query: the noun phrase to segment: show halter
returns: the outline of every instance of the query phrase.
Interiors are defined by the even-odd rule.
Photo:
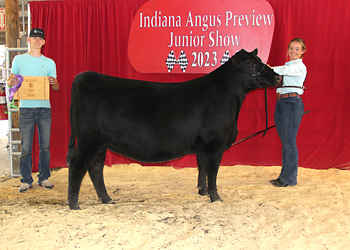
[[[263,67],[261,69],[258,73],[250,73],[244,70],[240,67],[238,67],[238,68],[247,74],[252,76],[252,77],[256,78],[257,82],[259,87],[261,87],[259,79],[260,75],[266,66],[267,65],[263,63]]]
[[[259,86],[260,86],[260,84],[259,77],[261,73],[264,69],[266,66],[266,64],[263,64],[263,66],[261,70],[257,73],[252,73],[252,76],[256,78],[257,81]]]
[[[267,108],[268,110],[267,99],[267,88],[263,88],[265,89],[265,110],[266,120],[265,131],[263,135],[263,137],[264,137],[268,129],[268,112]],[[262,68],[259,72],[255,74],[253,72],[252,76],[255,77],[256,77],[258,85],[260,86],[259,76],[266,66],[266,64],[264,64]]]
[[[263,88],[265,89],[265,110],[266,120],[266,124],[263,136],[264,137],[268,129],[268,116],[267,105],[268,107],[267,102],[267,88]],[[256,78],[259,88],[261,86],[260,83],[259,78],[261,73],[264,69],[266,66],[266,64],[263,64],[263,66],[259,72],[257,73],[252,73],[252,77]],[[250,74],[250,73],[246,72],[243,70],[245,73]]]

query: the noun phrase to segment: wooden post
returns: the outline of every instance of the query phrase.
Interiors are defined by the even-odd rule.
[[[5,0],[5,8],[6,38],[6,47],[12,48],[16,48],[17,46],[17,39],[19,39],[19,4],[18,0]],[[13,58],[15,54],[13,51],[11,54],[10,52],[10,62],[6,62],[6,63],[9,67],[11,65],[7,63],[11,63]]]

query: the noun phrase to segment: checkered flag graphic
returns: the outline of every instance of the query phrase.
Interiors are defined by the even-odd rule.
[[[187,59],[186,55],[184,51],[181,51],[180,57],[178,61],[177,61],[180,66],[181,69],[184,73],[186,69],[189,62]]]
[[[182,71],[185,72],[186,69],[189,62],[187,59],[185,52],[181,50],[181,53],[179,59],[180,60],[176,60],[173,49],[168,55],[168,57],[166,61],[167,69],[168,67],[168,72],[172,71],[173,68],[176,63],[178,63],[179,64]]]
[[[176,62],[175,56],[174,55],[174,51],[172,50],[168,55],[168,57],[166,61],[167,69],[168,67],[168,72],[170,72],[173,68]]]
[[[221,61],[220,60],[221,65],[225,64],[230,58],[229,52],[230,51],[226,50]]]

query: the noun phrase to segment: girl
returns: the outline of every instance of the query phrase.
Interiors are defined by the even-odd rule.
[[[307,72],[306,67],[302,61],[303,55],[305,53],[306,49],[303,39],[299,38],[295,38],[289,43],[287,55],[291,59],[282,66],[272,67],[275,72],[283,76],[283,85],[277,88],[277,98],[274,118],[277,131],[282,143],[282,168],[278,179],[269,181],[276,187],[284,187],[297,185],[298,159],[298,151],[296,143],[297,132],[304,112],[304,106],[301,97],[304,91],[303,84],[305,80]]]

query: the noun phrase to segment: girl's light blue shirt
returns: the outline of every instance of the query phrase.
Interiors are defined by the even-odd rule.
[[[302,59],[299,59],[291,61],[284,63],[286,64],[282,66],[272,67],[272,68],[276,73],[283,76],[283,86],[294,86],[303,87],[304,82],[306,77],[307,71],[306,67],[302,61]],[[296,88],[288,87],[285,88],[281,87],[282,88],[277,88],[277,93],[284,94],[288,93],[295,92],[301,95],[304,93],[304,90],[300,88]]]
[[[55,78],[57,77],[56,69],[56,65],[53,60],[42,55],[39,57],[34,57],[26,53],[24,54],[15,56],[12,65],[11,73],[15,74],[19,74],[23,76],[51,76]],[[20,100],[19,107],[24,108],[51,108],[50,101],[48,100]]]

